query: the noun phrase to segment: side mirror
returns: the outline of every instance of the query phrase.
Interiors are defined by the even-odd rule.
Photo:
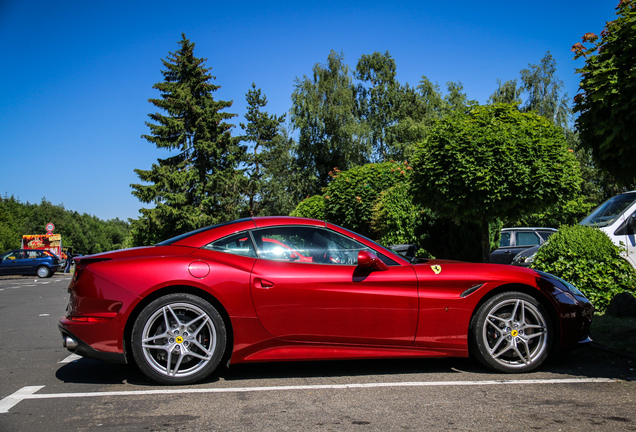
[[[385,271],[389,269],[388,265],[383,262],[375,253],[369,251],[363,250],[358,253],[358,266],[364,268],[369,268],[380,271]]]

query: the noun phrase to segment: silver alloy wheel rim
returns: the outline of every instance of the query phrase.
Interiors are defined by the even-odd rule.
[[[49,272],[49,270],[45,267],[41,267],[37,269],[37,273],[38,277],[43,278],[48,276]]]
[[[202,370],[211,360],[216,348],[216,330],[214,324],[208,314],[200,308],[190,303],[174,303],[165,306],[155,311],[145,324],[142,335],[142,347],[144,356],[148,364],[157,372],[164,376],[177,378],[190,376]]]
[[[490,356],[494,361],[507,368],[524,368],[530,366],[540,359],[547,349],[548,339],[548,331],[547,324],[543,315],[536,306],[527,301],[519,299],[507,299],[496,304],[490,309],[483,328],[482,338]]]

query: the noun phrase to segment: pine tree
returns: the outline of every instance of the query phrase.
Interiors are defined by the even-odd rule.
[[[245,96],[248,104],[245,117],[247,124],[241,123],[240,125],[246,133],[242,140],[252,143],[251,150],[246,159],[248,169],[247,174],[249,179],[247,185],[248,208],[250,216],[255,216],[260,213],[259,198],[262,198],[263,190],[267,185],[265,180],[267,166],[273,158],[284,156],[274,147],[279,136],[281,126],[284,121],[285,116],[271,115],[261,109],[267,105],[267,97],[252,83],[252,87]]]
[[[241,203],[241,189],[244,178],[238,167],[243,158],[245,151],[238,138],[232,137],[230,131],[233,126],[225,122],[236,115],[220,111],[231,106],[232,102],[215,100],[212,94],[221,87],[211,83],[215,78],[210,73],[211,69],[204,66],[205,59],[194,57],[194,44],[183,34],[178,51],[169,53],[168,58],[162,61],[165,69],[161,71],[165,80],[152,86],[160,92],[160,97],[148,101],[163,111],[148,115],[153,122],[146,122],[151,134],[141,136],[158,148],[173,151],[174,155],[157,161],[150,170],[135,169],[140,179],[150,184],[132,184],[133,194],[145,204],[155,204],[154,208],[142,208],[140,219],[132,222],[133,244],[148,244],[201,227],[233,219],[239,215]]]

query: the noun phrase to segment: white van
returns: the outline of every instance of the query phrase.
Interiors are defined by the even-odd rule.
[[[626,248],[625,257],[632,266],[636,269],[636,191],[631,191],[616,196],[606,201],[596,209],[579,224],[583,225],[596,227],[605,232],[615,244]]]

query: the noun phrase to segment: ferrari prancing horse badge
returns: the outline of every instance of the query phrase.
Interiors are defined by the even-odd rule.
[[[440,265],[431,265],[431,268],[435,274],[440,274],[442,270],[442,269]]]

